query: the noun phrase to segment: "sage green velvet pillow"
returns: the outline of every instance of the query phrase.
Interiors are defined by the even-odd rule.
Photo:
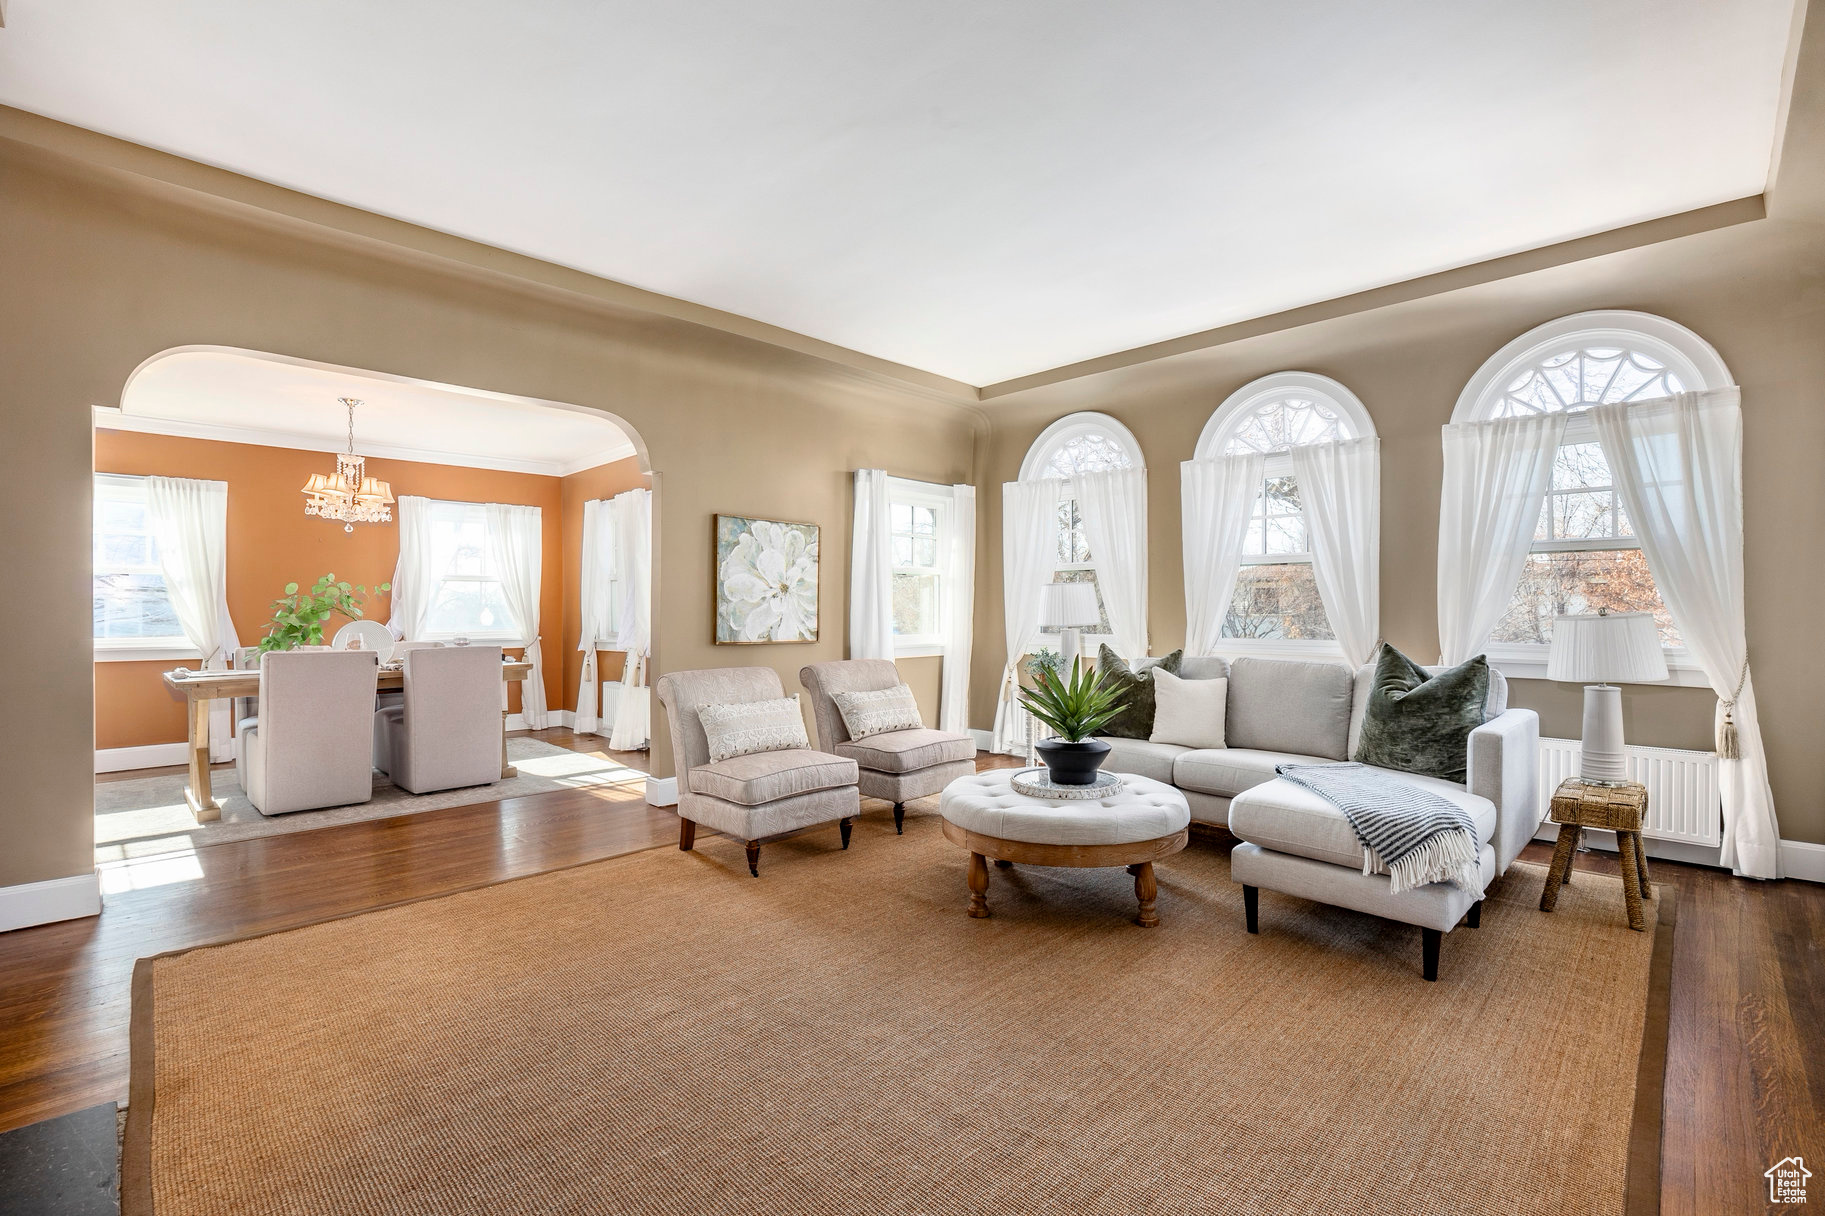
[[[1098,669],[1106,685],[1118,689],[1123,696],[1123,710],[1099,732],[1105,736],[1150,740],[1153,729],[1156,703],[1153,676],[1154,670],[1164,670],[1177,675],[1183,657],[1182,648],[1158,659],[1143,659],[1133,668],[1104,643],[1099,650]]]
[[[1399,651],[1384,643],[1377,653],[1361,733],[1353,759],[1360,763],[1464,783],[1467,779],[1467,754],[1469,734],[1484,722],[1489,688],[1489,671],[1483,655],[1433,675]]]

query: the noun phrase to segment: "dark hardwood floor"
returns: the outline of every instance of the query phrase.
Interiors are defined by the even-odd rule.
[[[0,934],[0,1131],[126,1098],[129,975],[135,958],[284,927],[674,842],[678,823],[673,812],[647,806],[635,790],[571,790],[198,849],[201,877],[109,895],[102,917]],[[1662,1211],[1679,1216],[1765,1209],[1762,1171],[1788,1154],[1825,1162],[1825,887],[1797,882],[1755,883],[1703,868],[1654,862],[1654,878],[1681,890],[1674,958],[1663,1149]],[[549,729],[536,737],[581,750],[597,750],[600,740]],[[1580,854],[1578,869],[1616,873],[1613,854]],[[1232,838],[1213,830],[1192,846],[1227,848]],[[1551,847],[1535,842],[1523,856],[1545,865]],[[632,767],[645,768],[645,756],[616,754]],[[1012,763],[984,755],[984,767]],[[886,815],[885,803],[864,810]]]

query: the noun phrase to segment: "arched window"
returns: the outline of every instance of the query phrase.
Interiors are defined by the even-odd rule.
[[[1553,412],[1570,413],[1528,561],[1509,609],[1492,634],[1488,655],[1510,675],[1541,676],[1554,616],[1600,610],[1653,612],[1675,673],[1687,668],[1678,632],[1656,588],[1590,420],[1578,413],[1595,405],[1655,399],[1686,391],[1725,387],[1734,382],[1717,352],[1697,334],[1659,316],[1630,311],[1599,311],[1564,317],[1525,333],[1492,356],[1464,388],[1452,416],[1454,424]]]
[[[1146,467],[1138,442],[1125,425],[1104,413],[1086,412],[1067,415],[1053,423],[1034,440],[1021,466],[1020,481],[1056,480],[1059,484],[1056,513],[1054,581],[1097,581],[1095,565],[1085,535],[1083,513],[1073,489],[1073,479],[1085,474]],[[1098,588],[1101,622],[1086,634],[1091,643],[1109,639],[1110,631],[1107,611]]]
[[[1281,372],[1258,379],[1232,394],[1212,415],[1200,437],[1194,454],[1198,460],[1257,451],[1268,456],[1263,483],[1245,539],[1241,570],[1222,628],[1223,639],[1241,644],[1238,648],[1303,650],[1330,653],[1336,638],[1318,591],[1304,511],[1288,451],[1295,446],[1371,437],[1376,433],[1366,409],[1348,388],[1327,377],[1301,372]]]

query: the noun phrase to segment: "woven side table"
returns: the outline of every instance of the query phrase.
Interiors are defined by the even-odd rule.
[[[1542,911],[1554,910],[1560,887],[1571,882],[1573,857],[1585,828],[1612,830],[1616,834],[1630,929],[1645,930],[1642,899],[1654,897],[1640,833],[1648,802],[1646,786],[1634,782],[1617,786],[1588,784],[1575,777],[1562,782],[1551,799],[1549,818],[1561,827],[1540,904]]]

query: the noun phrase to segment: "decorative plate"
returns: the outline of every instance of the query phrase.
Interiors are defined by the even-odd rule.
[[[1011,778],[1011,786],[1016,793],[1048,801],[1096,800],[1120,793],[1126,786],[1120,774],[1102,772],[1097,783],[1088,786],[1055,784],[1044,767],[1017,771]]]

